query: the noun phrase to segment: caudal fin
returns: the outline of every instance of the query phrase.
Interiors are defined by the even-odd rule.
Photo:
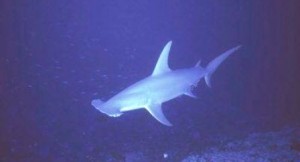
[[[208,64],[206,68],[207,72],[207,73],[204,78],[206,83],[208,87],[211,87],[211,84],[210,79],[212,75],[214,72],[223,61],[229,56],[236,51],[242,46],[240,45],[238,46],[237,46],[229,50],[228,50],[219,56],[217,57]]]

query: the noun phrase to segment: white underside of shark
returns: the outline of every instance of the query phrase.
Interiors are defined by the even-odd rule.
[[[241,47],[239,46],[235,47],[225,52],[213,60],[208,64],[206,68],[200,67],[200,60],[195,67],[176,70],[171,70],[168,65],[168,60],[169,52],[173,41],[169,41],[165,46],[161,53],[153,72],[151,75],[139,81],[125,89],[108,100],[109,101],[104,102],[99,99],[94,99],[91,103],[96,109],[105,114],[111,117],[118,117],[125,112],[134,110],[144,108],[157,120],[161,123],[168,126],[172,126],[163,113],[162,108],[162,103],[166,102],[182,95],[186,95],[195,98],[191,91],[193,86],[197,85],[201,78],[205,79],[206,83],[209,87],[211,86],[210,82],[210,78],[212,74],[223,61],[229,56]]]

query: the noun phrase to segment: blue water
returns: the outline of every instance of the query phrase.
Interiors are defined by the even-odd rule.
[[[251,133],[260,132],[279,131],[287,127],[299,128],[299,56],[300,49],[299,42],[300,26],[299,11],[300,3],[292,0],[283,1],[277,0],[259,1],[230,0],[144,1],[105,1],[101,0],[81,1],[54,0],[50,1],[16,1],[2,0],[0,6],[0,161],[135,161],[180,161],[191,154],[196,154],[208,148],[218,146],[229,141],[244,139]],[[92,99],[99,98],[105,101],[133,83],[150,75],[163,47],[169,40],[173,41],[169,62],[171,69],[193,67],[200,58],[203,66],[226,50],[238,45],[244,46],[224,62],[212,77],[212,88],[208,88],[202,79],[194,90],[199,99],[183,96],[163,104],[164,113],[174,126],[167,127],[159,123],[146,111],[142,109],[126,113],[118,118],[111,118],[93,108],[90,103]],[[300,141],[296,141],[291,147],[299,151]]]

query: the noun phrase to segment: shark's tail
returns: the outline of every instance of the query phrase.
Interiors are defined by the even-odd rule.
[[[208,64],[206,68],[207,72],[207,74],[205,76],[205,81],[208,87],[211,87],[211,84],[210,79],[212,75],[214,72],[223,61],[229,56],[236,51],[242,46],[240,45],[238,46],[237,46],[229,50],[228,50],[219,56],[217,57]]]

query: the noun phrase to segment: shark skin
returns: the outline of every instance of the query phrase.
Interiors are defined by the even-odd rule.
[[[91,103],[96,109],[105,114],[111,117],[119,117],[125,112],[134,110],[144,108],[158,121],[163,124],[167,126],[173,126],[168,120],[163,113],[162,108],[162,103],[166,102],[182,95],[186,95],[195,98],[197,97],[191,93],[192,87],[197,85],[201,78],[204,78],[207,86],[211,87],[210,78],[211,76],[221,63],[229,56],[239,49],[242,46],[238,46],[228,50],[213,60],[208,64],[206,68],[200,67],[200,60],[195,66],[191,68],[187,68],[176,70],[171,70],[168,65],[168,60],[169,52],[173,41],[169,41],[165,46],[162,51],[154,69],[153,74],[139,81],[125,89],[111,98],[105,102],[99,99],[94,99]]]

